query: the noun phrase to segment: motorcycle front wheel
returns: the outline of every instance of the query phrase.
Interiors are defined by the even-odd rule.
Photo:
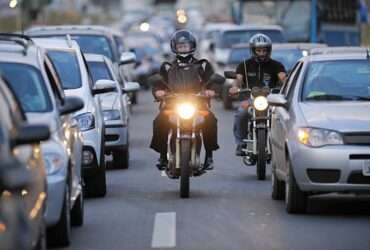
[[[265,129],[258,129],[257,132],[257,168],[256,166],[257,176],[258,180],[265,180],[266,178],[266,162],[267,158],[266,151],[266,136],[267,134]]]
[[[189,140],[182,140],[180,143],[180,166],[181,170],[180,187],[180,197],[183,198],[189,198],[190,180],[190,170],[191,150],[191,141]]]

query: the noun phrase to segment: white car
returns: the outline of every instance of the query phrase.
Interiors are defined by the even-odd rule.
[[[112,62],[107,57],[96,54],[85,54],[86,59],[93,79],[96,83],[104,81],[108,84],[110,83],[115,86],[115,91],[103,94],[100,96],[105,124],[105,152],[113,155],[113,168],[129,168],[129,98],[127,93],[139,90],[140,87],[138,83],[130,82],[124,82],[125,86],[121,86],[115,73],[114,72]]]
[[[106,178],[104,146],[104,130],[105,130],[99,95],[113,89],[108,86],[94,84],[88,70],[85,59],[78,45],[75,41],[71,40],[69,36],[65,36],[65,39],[50,39],[44,38],[34,39],[35,42],[47,50],[47,54],[54,65],[60,78],[66,95],[69,96],[77,96],[82,98],[84,102],[84,108],[75,113],[75,118],[79,125],[83,138],[82,174],[86,185],[86,191],[88,195],[103,197],[106,193]]]
[[[45,217],[48,228],[47,238],[50,243],[62,246],[70,245],[71,235],[70,229],[71,223],[82,226],[83,220],[83,200],[81,170],[80,160],[82,143],[79,131],[69,114],[75,112],[83,107],[82,99],[75,97],[65,97],[64,93],[54,68],[46,53],[42,48],[35,45],[32,40],[27,37],[19,35],[0,35],[0,71],[14,91],[25,113],[30,124],[47,124],[50,129],[50,139],[41,143],[42,154],[45,162],[47,177],[47,203]]]

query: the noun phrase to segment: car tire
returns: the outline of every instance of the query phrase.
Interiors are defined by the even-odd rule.
[[[222,98],[223,106],[225,110],[232,110],[233,108],[233,101],[231,97],[229,95],[229,88],[231,87],[225,87],[227,86],[223,87],[222,92]]]
[[[305,213],[306,211],[308,195],[305,192],[301,191],[296,181],[292,168],[290,161],[288,159],[287,164],[287,170],[288,168],[287,179],[285,185],[285,197],[286,211],[293,214],[296,213]]]
[[[55,246],[66,247],[70,245],[71,237],[71,231],[70,202],[70,192],[68,184],[66,186],[65,193],[62,210],[60,218],[57,224],[47,230],[47,237],[48,245]]]
[[[272,192],[271,196],[273,200],[282,200],[284,199],[285,191],[285,184],[283,181],[279,180],[277,176],[276,175],[276,171],[275,167],[272,167],[272,173],[271,177],[272,187]]]
[[[75,202],[73,207],[71,211],[71,222],[72,226],[82,226],[84,221],[84,196],[83,189]]]
[[[113,158],[113,168],[116,169],[125,169],[129,168],[129,149],[128,145],[124,147],[123,147],[120,149],[115,150],[112,152]]]

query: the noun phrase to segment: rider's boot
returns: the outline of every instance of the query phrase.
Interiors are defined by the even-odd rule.
[[[203,170],[212,170],[214,169],[213,154],[211,150],[210,152],[206,152],[205,160],[203,166]]]
[[[167,155],[168,154],[161,153],[159,160],[158,158],[158,163],[156,165],[157,168],[162,171],[163,170],[165,170],[168,164]]]

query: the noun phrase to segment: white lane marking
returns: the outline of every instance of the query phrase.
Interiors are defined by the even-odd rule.
[[[176,213],[174,212],[170,212],[166,213],[156,213],[154,222],[152,242],[151,245],[152,248],[172,248],[176,247]]]

